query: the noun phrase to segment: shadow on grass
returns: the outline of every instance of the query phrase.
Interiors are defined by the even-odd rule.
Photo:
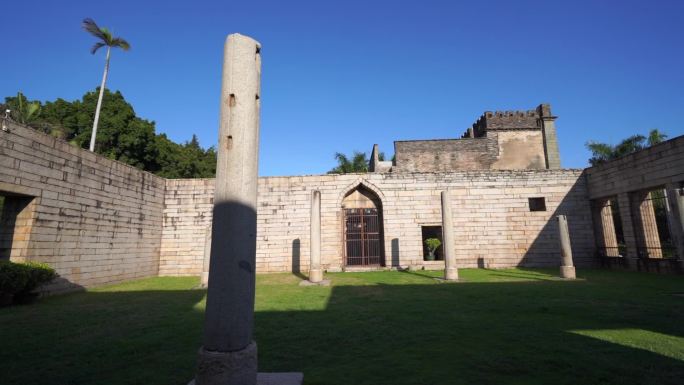
[[[407,269],[403,269],[399,270],[396,270],[400,273],[422,278],[429,280],[434,281],[436,277],[440,277],[444,274],[442,272],[441,276],[438,271],[429,271],[425,270],[419,271],[414,271]]]
[[[306,384],[577,384],[677,384],[684,375],[684,347],[673,346],[673,351],[660,353],[577,334],[576,330],[644,330],[660,336],[684,336],[684,300],[661,293],[682,289],[681,283],[657,284],[657,280],[647,280],[648,285],[631,285],[629,280],[612,279],[610,286],[595,281],[579,284],[551,281],[530,285],[508,282],[447,285],[418,284],[300,288],[290,284],[272,289],[265,304],[257,304],[255,335],[259,345],[259,366],[262,371],[304,371]],[[129,292],[91,292],[50,299],[36,305],[0,311],[0,342],[0,383],[43,384],[185,384],[193,375],[197,349],[201,343],[204,290],[153,290]],[[320,310],[268,310],[293,298],[320,305]]]
[[[553,270],[549,269],[544,269],[543,272],[539,270],[534,270],[528,269],[521,268],[514,270],[490,270],[490,276],[506,278],[510,278],[526,280],[541,281],[547,281],[557,279],[559,275],[558,269]]]

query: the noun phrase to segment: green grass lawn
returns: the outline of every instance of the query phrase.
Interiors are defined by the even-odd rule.
[[[557,271],[523,270],[461,270],[462,283],[441,284],[431,278],[441,272],[387,272],[327,274],[334,284],[330,287],[298,287],[299,277],[287,274],[257,276],[256,337],[259,347],[259,366],[262,371],[304,371],[306,384],[384,385],[421,384],[684,384],[684,295],[684,277],[594,270],[577,272],[581,281],[561,281],[552,277]],[[197,350],[201,344],[205,291],[193,289],[199,281],[195,278],[151,278],[43,300],[36,304],[0,309],[0,384],[186,384],[193,376]]]

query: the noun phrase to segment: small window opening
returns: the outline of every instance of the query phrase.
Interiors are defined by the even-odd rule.
[[[545,198],[543,197],[536,197],[532,198],[528,198],[530,211],[534,212],[535,211],[546,211]]]
[[[422,236],[423,258],[424,261],[440,260],[444,260],[443,243],[442,230],[442,226],[421,226]],[[435,239],[439,240],[439,246],[431,253],[427,243],[425,242],[429,239]]]

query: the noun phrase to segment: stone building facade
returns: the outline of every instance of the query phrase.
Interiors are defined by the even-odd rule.
[[[559,266],[560,260],[556,215],[567,215],[576,266],[592,266],[603,260],[596,255],[611,242],[610,227],[600,220],[606,198],[618,196],[624,236],[629,251],[626,258],[639,261],[639,245],[657,249],[647,215],[642,215],[638,227],[629,215],[645,200],[634,191],[663,186],[667,191],[670,229],[681,248],[681,223],[683,202],[677,199],[684,181],[684,138],[677,138],[629,157],[589,170],[560,169],[550,124],[554,118],[541,105],[537,112],[504,114],[487,113],[474,125],[466,141],[491,144],[507,133],[538,137],[528,159],[535,159],[535,166],[513,170],[495,169],[498,161],[475,167],[467,162],[448,170],[440,170],[441,161],[408,163],[398,151],[396,164],[379,161],[374,147],[370,173],[258,178],[257,272],[307,271],[309,260],[309,226],[311,193],[317,189],[321,195],[321,263],[329,271],[409,267],[441,270],[445,262],[425,260],[424,240],[448,230],[455,240],[458,267]],[[167,180],[70,145],[65,142],[5,120],[0,135],[0,195],[3,201],[0,222],[0,259],[41,261],[52,265],[64,279],[64,288],[78,286],[88,287],[142,277],[162,275],[200,275],[212,213],[214,183],[213,179]],[[449,191],[454,228],[441,229],[440,191]],[[668,259],[654,251],[646,259]],[[414,172],[411,167],[427,168]],[[638,268],[637,262],[626,265]]]
[[[322,266],[328,270],[357,269],[345,261],[345,211],[354,208],[378,208],[382,224],[380,266],[442,268],[444,261],[424,261],[423,228],[441,226],[440,192],[447,189],[452,199],[454,228],[450,229],[458,243],[456,254],[459,267],[558,266],[559,256],[555,215],[564,214],[569,217],[576,263],[581,266],[592,264],[594,244],[586,185],[582,170],[516,170],[512,171],[456,171],[448,173],[388,173],[323,175],[259,178],[259,190],[257,244],[257,271],[265,272],[307,270],[309,258],[309,229],[310,197],[313,190],[321,190],[321,232]],[[159,271],[161,275],[197,275],[201,271],[206,230],[210,224],[214,181],[210,179],[167,180]],[[356,198],[351,203],[346,199],[358,192],[370,198],[376,206],[368,206]],[[530,199],[544,199],[545,210],[530,211]]]
[[[529,169],[560,169],[560,163],[555,124],[556,117],[552,115],[550,104],[541,104],[535,110],[523,111],[487,111],[458,139],[416,140],[394,142],[395,164],[380,163],[376,157],[371,156],[371,170],[398,172],[447,172],[457,170],[506,170]],[[375,146],[372,154],[377,154],[378,150]]]

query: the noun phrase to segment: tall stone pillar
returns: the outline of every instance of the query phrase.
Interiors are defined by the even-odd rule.
[[[613,218],[612,206],[609,199],[605,199],[597,202],[593,209],[594,211],[594,220],[597,232],[599,233],[598,239],[600,243],[599,246],[604,249],[605,256],[612,257],[617,257],[619,254],[617,238]]]
[[[442,233],[445,264],[445,274],[444,279],[449,281],[458,280],[458,270],[456,266],[456,262],[454,246],[453,231],[453,224],[450,195],[448,191],[441,191],[442,225]]]
[[[678,258],[684,266],[684,189],[678,187],[674,184],[667,184],[666,187],[668,206],[668,217],[670,226],[677,252]]]
[[[626,259],[628,267],[633,270],[636,270],[638,266],[638,254],[636,230],[634,225],[636,222],[634,216],[635,211],[632,207],[632,200],[629,193],[620,193],[617,198],[622,230],[626,246]]]
[[[680,262],[683,268],[684,266],[684,188],[679,188],[675,190],[675,195],[674,202],[676,202],[677,209],[678,215],[679,228],[681,236],[678,243],[679,257]]]
[[[560,272],[561,278],[570,279],[575,279],[576,275],[575,268],[573,263],[571,245],[568,227],[567,219],[565,215],[558,215],[559,233],[561,253],[561,263]]]
[[[196,385],[255,385],[257,381],[257,349],[253,337],[253,322],[255,291],[255,284],[257,172],[259,131],[260,91],[260,44],[251,38],[233,33],[226,39],[221,97],[220,128],[212,229],[212,239],[208,291],[206,305],[204,339],[199,354]]]
[[[204,252],[203,263],[203,267],[200,279],[200,286],[204,288],[208,287],[209,273],[211,253],[212,228],[212,226],[209,226],[206,231],[205,238]]]
[[[321,258],[321,195],[319,190],[313,190],[311,198],[310,227],[310,258],[309,281],[312,283],[318,283],[322,281],[323,277],[322,271],[320,266]]]
[[[644,251],[649,258],[662,258],[663,256],[654,208],[650,192],[645,192],[637,196],[639,211],[639,221],[640,227],[636,231],[640,231],[642,243],[640,246],[645,248]]]

